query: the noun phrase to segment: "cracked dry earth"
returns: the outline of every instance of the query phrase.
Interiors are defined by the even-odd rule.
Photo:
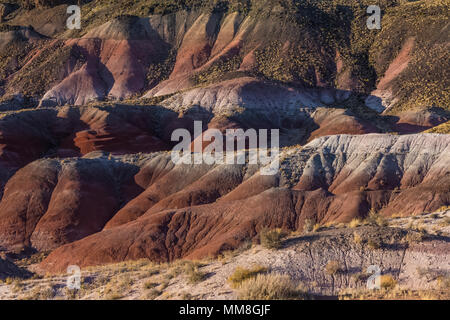
[[[239,290],[231,287],[228,279],[238,267],[250,269],[259,266],[266,267],[269,273],[285,274],[315,298],[334,298],[365,291],[367,279],[370,275],[366,273],[367,267],[374,265],[379,267],[383,275],[390,275],[396,282],[395,292],[427,292],[426,296],[416,294],[415,298],[450,298],[449,280],[450,276],[450,210],[437,213],[428,213],[406,218],[393,218],[388,221],[389,227],[362,225],[352,228],[345,225],[323,227],[316,232],[288,236],[283,242],[282,248],[275,251],[256,245],[226,253],[219,258],[194,262],[205,278],[194,284],[190,281],[185,266],[194,263],[180,260],[169,264],[155,264],[146,260],[132,261],[98,267],[91,267],[82,270],[82,287],[77,293],[66,289],[67,276],[55,275],[46,275],[41,279],[17,281],[0,285],[0,299],[199,299],[239,299]],[[326,270],[326,266],[332,261],[338,263],[340,271],[332,277]]]

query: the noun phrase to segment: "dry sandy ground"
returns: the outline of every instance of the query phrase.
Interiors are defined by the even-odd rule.
[[[249,269],[256,267],[264,267],[268,269],[267,273],[288,275],[293,283],[298,284],[305,290],[316,297],[365,298],[450,299],[450,293],[450,210],[437,213],[426,214],[405,218],[393,218],[388,221],[389,227],[361,225],[355,227],[346,225],[323,227],[317,231],[298,235],[290,235],[284,240],[281,249],[268,249],[261,246],[249,244],[240,250],[225,253],[222,257],[201,261],[179,261],[169,264],[155,264],[146,260],[126,262],[107,266],[82,269],[82,283],[80,291],[73,291],[66,289],[67,275],[46,275],[29,280],[18,280],[8,279],[0,285],[0,299],[237,299],[242,291],[232,288],[229,278],[238,267]],[[382,274],[393,278],[395,288],[391,290],[382,290],[375,294],[366,290],[367,275],[366,270],[370,266],[378,266]],[[339,266],[339,271],[332,275],[326,270],[331,261]],[[29,269],[33,270],[34,265],[29,265]]]

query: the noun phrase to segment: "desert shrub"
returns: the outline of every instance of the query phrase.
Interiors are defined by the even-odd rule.
[[[366,282],[370,276],[371,275],[365,272],[359,272],[351,276],[354,278],[355,282]]]
[[[267,272],[267,268],[263,266],[257,265],[259,266],[255,266],[250,269],[243,268],[241,267],[237,267],[234,272],[228,279],[232,287],[236,288],[237,287],[244,281],[257,276],[259,274],[265,273]]]
[[[439,225],[442,227],[446,227],[450,225],[450,217],[445,217],[441,223]]]
[[[388,226],[388,224],[387,220],[373,209],[372,208],[369,212],[369,214],[367,217],[365,222],[370,225],[384,227]]]
[[[158,290],[154,288],[152,289],[151,289],[144,294],[143,299],[149,300],[153,300],[159,296],[161,295],[161,291]]]
[[[356,232],[354,232],[353,237],[353,242],[356,244],[361,244],[362,242],[362,237]]]
[[[255,277],[247,280],[243,282],[239,289],[239,299],[246,300],[276,300],[299,299],[307,299],[307,294],[295,284],[290,277],[286,275],[270,274],[260,274]]]
[[[341,272],[342,272],[342,270],[339,262],[335,260],[331,260],[333,261],[329,261],[325,267],[325,272],[330,275],[335,275]]]
[[[16,280],[15,282],[14,280],[14,283],[12,291],[16,293],[21,292],[24,287],[24,285],[20,280]]]
[[[64,293],[67,300],[73,300],[77,299],[78,295],[78,290],[74,289],[69,289],[67,286],[64,290]]]
[[[415,243],[419,243],[423,241],[424,239],[425,238],[423,233],[417,232],[408,232],[408,234],[404,237],[405,241],[410,245],[414,244]]]
[[[203,272],[199,270],[198,266],[197,266],[194,264],[186,264],[185,269],[186,274],[188,279],[188,282],[192,284],[196,284],[203,281],[206,277],[206,273]]]
[[[449,210],[450,210],[450,206],[443,206],[439,208],[436,212],[443,212]]]
[[[386,290],[390,290],[394,289],[397,284],[397,282],[392,276],[387,274],[388,275],[382,275],[380,278],[380,285],[382,289]]]
[[[50,300],[54,298],[55,296],[55,291],[53,287],[51,286],[47,286],[45,287],[37,287],[32,291],[31,296],[28,297],[28,299],[35,300]]]
[[[282,240],[286,235],[286,233],[280,229],[274,229],[270,230],[266,228],[265,228],[261,230],[260,235],[260,241],[262,246],[269,249],[277,249],[281,248],[282,244]]]
[[[369,239],[367,243],[367,244],[369,248],[369,249],[374,250],[378,249],[382,246],[381,245],[378,240],[373,239]]]
[[[112,292],[105,298],[108,300],[118,300],[122,298],[123,296],[123,295],[117,292]]]
[[[448,276],[441,276],[437,278],[438,284],[441,289],[446,290],[450,290],[450,276],[446,275]]]
[[[184,300],[190,300],[192,299],[192,295],[191,294],[187,292],[183,292],[182,294],[181,292],[181,299]]]
[[[114,300],[121,299],[124,295],[126,291],[130,290],[131,286],[133,285],[133,281],[129,275],[122,275],[113,279],[109,282],[107,283],[103,292],[105,299],[110,300]]]
[[[360,219],[356,218],[354,218],[354,220],[353,218],[349,224],[350,229],[351,228],[355,228],[361,225],[362,223]]]
[[[149,290],[147,289],[152,289],[158,286],[159,284],[155,282],[151,281],[147,281],[146,283],[145,281],[143,288]]]
[[[313,231],[315,223],[316,222],[312,219],[305,219],[304,224],[303,231],[306,233]]]

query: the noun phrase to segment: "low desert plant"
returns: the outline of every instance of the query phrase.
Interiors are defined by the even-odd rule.
[[[388,223],[386,219],[378,213],[372,208],[369,212],[369,214],[366,219],[365,222],[370,225],[382,227],[384,227],[388,226]]]
[[[352,219],[348,226],[351,228],[355,228],[361,225],[362,223],[360,219],[356,218],[355,218],[353,219]]]
[[[448,276],[441,276],[437,278],[437,281],[440,288],[444,290],[450,290],[450,276],[446,275]]]
[[[387,274],[386,275],[382,275],[380,279],[380,285],[382,289],[386,290],[390,290],[394,289],[397,284],[397,282],[391,275]]]
[[[187,276],[188,282],[192,284],[196,284],[203,281],[206,277],[206,273],[203,272],[199,270],[200,265],[202,264],[192,262],[188,262],[187,264],[186,262],[184,269],[185,273]]]
[[[314,228],[315,222],[313,219],[305,219],[304,224],[303,230],[305,233],[312,232]]]
[[[299,299],[303,299],[307,298],[307,294],[295,284],[289,276],[276,274],[260,274],[255,277],[247,280],[243,282],[239,289],[239,298],[243,300],[276,300]]]
[[[450,210],[450,206],[443,206],[441,207],[437,210],[434,212],[443,212],[449,210]]]
[[[439,225],[442,227],[446,227],[450,225],[450,217],[445,217],[441,223]]]
[[[277,249],[281,248],[282,244],[282,240],[286,235],[286,233],[280,229],[274,229],[270,230],[266,228],[265,228],[261,230],[260,235],[260,241],[262,246],[269,249]]]
[[[149,290],[147,289],[152,289],[158,286],[159,284],[155,282],[151,281],[147,281],[146,283],[145,281],[143,288]]]
[[[255,266],[250,269],[243,268],[241,267],[237,267],[234,272],[228,279],[232,287],[236,288],[237,287],[244,281],[257,276],[259,274],[265,273],[267,272],[267,268],[263,266],[259,265]]]
[[[73,300],[77,299],[79,291],[80,290],[74,289],[69,289],[67,286],[64,290],[64,294],[66,299],[69,300]]]
[[[14,283],[12,291],[16,293],[21,292],[23,290],[24,286],[23,282],[21,282],[18,278]]]
[[[414,244],[415,243],[419,243],[423,241],[424,239],[425,238],[423,233],[417,232],[408,232],[408,234],[404,237],[405,241],[410,245]]]
[[[372,250],[380,249],[381,245],[378,241],[373,239],[369,239],[367,242],[368,248]]]
[[[342,270],[339,261],[333,260],[331,261],[329,261],[325,267],[325,272],[330,275],[335,275],[341,272]]]
[[[354,232],[353,237],[353,241],[354,243],[359,245],[360,244],[362,243],[362,237],[356,232]]]
[[[153,288],[154,289],[150,289],[148,292],[147,291],[143,297],[144,299],[149,300],[154,300],[156,298],[161,295],[161,291],[158,290]]]
[[[352,276],[356,283],[357,282],[366,282],[370,276],[371,275],[366,272],[358,272]]]

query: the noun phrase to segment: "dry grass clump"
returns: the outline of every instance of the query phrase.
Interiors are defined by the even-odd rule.
[[[445,217],[439,225],[441,227],[446,227],[450,225],[450,217]]]
[[[358,245],[360,245],[362,242],[363,241],[361,235],[356,232],[354,232],[353,237],[353,242]]]
[[[252,269],[248,269],[241,267],[237,267],[234,272],[228,279],[228,280],[233,288],[237,287],[244,281],[257,276],[258,275],[264,273],[266,273],[268,269],[267,268],[263,266],[258,265],[251,268]]]
[[[389,225],[387,220],[373,209],[372,208],[369,212],[369,214],[365,221],[366,224],[376,226],[382,227],[386,227]]]
[[[396,287],[397,283],[397,282],[391,275],[387,274],[386,275],[382,275],[380,278],[380,285],[382,289],[387,290],[389,291],[394,289]]]
[[[450,292],[450,276],[448,275],[444,275],[446,276],[440,276],[437,278],[438,284],[440,288],[447,291],[448,292]]]
[[[24,299],[29,300],[50,300],[54,298],[56,293],[54,288],[50,285],[46,286],[40,286],[33,289],[30,295],[24,298]]]
[[[376,250],[380,248],[381,246],[381,245],[378,241],[373,239],[369,239],[367,242],[367,244],[368,248],[372,250]]]
[[[116,300],[122,298],[131,288],[131,287],[134,283],[133,279],[131,279],[130,275],[127,274],[127,275],[115,277],[109,282],[106,285],[103,292],[105,299],[110,300]]]
[[[362,225],[362,221],[360,219],[356,218],[354,218],[354,220],[353,218],[349,224],[348,223],[349,228],[355,228]]]
[[[239,292],[238,293],[239,299],[246,300],[277,300],[300,299],[307,299],[307,294],[297,285],[295,285],[291,278],[287,275],[271,274],[258,274],[258,275],[243,282],[239,288]]]
[[[154,288],[146,292],[142,297],[142,299],[147,300],[153,300],[155,299],[162,294],[162,292]]]
[[[199,261],[177,260],[169,265],[166,275],[165,275],[167,279],[171,279],[176,277],[182,274],[186,274],[189,270],[190,269],[194,268],[194,269],[203,267],[205,264]]]
[[[193,263],[189,264],[185,264],[185,272],[187,276],[188,282],[192,284],[196,284],[201,282],[206,279],[206,273],[200,271],[198,266]]]
[[[270,230],[266,228],[265,228],[261,230],[260,235],[260,241],[262,246],[268,249],[278,249],[282,247],[282,240],[286,235],[286,234],[283,230],[279,229],[274,229]]]
[[[304,224],[303,231],[306,233],[312,232],[314,228],[315,224],[315,221],[312,219],[305,219]]]
[[[14,281],[14,284],[12,290],[15,293],[19,293],[23,290],[25,286],[23,282],[20,280],[18,279]]]
[[[335,275],[341,272],[342,272],[342,270],[339,261],[333,260],[331,261],[329,261],[325,267],[325,272],[330,275]]]
[[[450,210],[450,206],[443,206],[441,207],[437,210],[434,212],[443,212],[449,210]]]
[[[151,289],[152,289],[158,286],[159,284],[159,283],[152,281],[146,281],[143,286],[143,288],[148,290]]]
[[[424,241],[426,234],[422,232],[408,232],[406,236],[404,237],[404,241],[411,245],[415,243],[419,243],[423,241]]]

